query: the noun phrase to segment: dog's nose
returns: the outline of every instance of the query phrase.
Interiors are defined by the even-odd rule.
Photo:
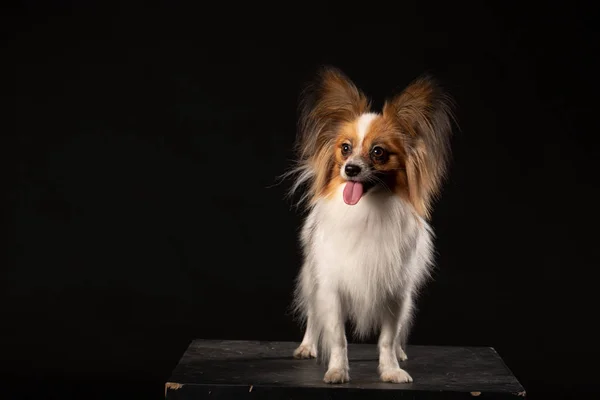
[[[345,167],[345,172],[349,177],[353,177],[358,175],[360,173],[361,169],[358,165],[351,164],[347,164]]]

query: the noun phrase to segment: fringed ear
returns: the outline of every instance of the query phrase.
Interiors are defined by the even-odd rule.
[[[369,106],[368,100],[346,75],[334,67],[322,67],[318,72],[316,78],[303,90],[300,100],[299,115],[298,149],[302,158],[314,156],[335,134],[335,128],[341,123],[351,121],[368,110]]]
[[[424,76],[414,81],[401,93],[385,103],[383,112],[384,117],[394,121],[402,135],[406,145],[407,156],[406,161],[406,172],[408,181],[409,199],[419,214],[426,219],[430,217],[431,204],[437,195],[446,172],[450,156],[450,140],[452,133],[453,103],[449,96],[441,89],[432,77]]]
[[[334,142],[337,134],[336,130],[341,124],[352,121],[363,113],[367,112],[370,106],[367,98],[353,83],[348,77],[339,70],[333,67],[323,67],[318,71],[316,79],[303,90],[300,98],[298,132],[296,145],[298,154],[298,164],[295,169],[297,173],[297,178],[292,190],[296,191],[302,183],[311,181],[311,191],[313,196],[327,184],[327,175],[331,169],[330,165],[333,161]]]

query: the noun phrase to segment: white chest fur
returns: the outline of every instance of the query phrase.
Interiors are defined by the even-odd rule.
[[[321,199],[313,209],[306,222],[303,233],[303,240],[315,274],[316,284],[326,286],[337,291],[344,301],[345,314],[357,322],[364,321],[357,327],[358,332],[369,329],[376,322],[371,320],[387,302],[399,300],[406,291],[410,291],[426,277],[432,260],[431,232],[427,223],[418,216],[409,205],[396,196],[384,191],[368,193],[354,206],[345,205],[342,198],[343,185],[332,199]]]

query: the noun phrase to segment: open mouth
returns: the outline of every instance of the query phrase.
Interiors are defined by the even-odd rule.
[[[349,205],[356,205],[367,191],[373,187],[374,183],[370,182],[366,182],[350,180],[346,182],[343,192],[343,198],[345,203]]]
[[[349,205],[356,205],[365,194],[370,190],[376,187],[381,188],[387,191],[392,191],[395,183],[395,175],[391,173],[379,171],[375,171],[370,174],[368,179],[355,180],[351,179],[346,181],[343,193],[344,202]]]

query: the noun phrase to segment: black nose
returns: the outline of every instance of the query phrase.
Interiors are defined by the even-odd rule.
[[[345,172],[349,177],[353,177],[358,175],[360,173],[361,169],[358,165],[351,164],[347,164],[345,167]]]

